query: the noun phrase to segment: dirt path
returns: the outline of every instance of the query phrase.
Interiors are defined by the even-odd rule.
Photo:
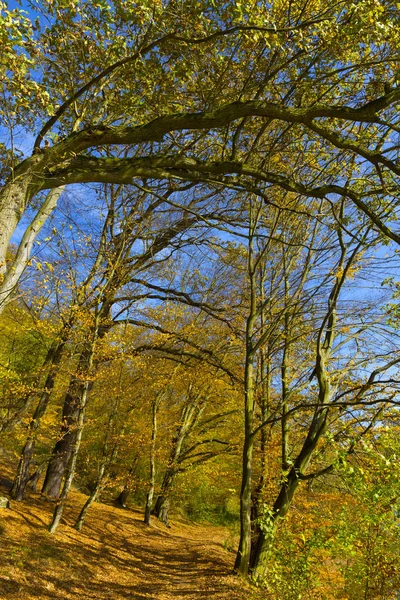
[[[231,575],[234,556],[225,550],[222,544],[225,534],[223,529],[172,521],[171,530],[157,523],[149,528],[143,524],[141,512],[126,511],[102,504],[96,504],[89,514],[87,523],[80,534],[71,527],[77,511],[69,507],[57,533],[52,536],[45,530],[51,515],[52,506],[35,496],[28,502],[12,502],[12,510],[0,510],[0,600],[71,600],[117,600],[121,599],[188,600],[214,599],[219,600],[251,600],[254,592],[245,582]],[[75,493],[70,500],[80,508],[86,498],[81,494]]]

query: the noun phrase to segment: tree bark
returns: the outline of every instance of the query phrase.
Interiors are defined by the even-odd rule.
[[[267,428],[263,427],[260,433],[260,442],[259,446],[260,452],[260,475],[256,486],[252,494],[251,511],[252,534],[250,564],[253,562],[255,550],[261,531],[259,523],[259,519],[261,515],[261,508],[266,478],[267,465],[266,454],[268,441]],[[262,348],[260,352],[261,395],[260,404],[261,413],[260,416],[261,423],[265,422],[268,417],[270,409],[270,401],[271,371],[269,362],[270,350],[270,345],[268,344],[266,349]],[[263,289],[261,289],[261,300],[264,302],[264,296]],[[262,313],[262,325],[264,325],[264,316]],[[261,288],[264,282],[261,279]]]
[[[56,207],[59,198],[66,186],[64,186],[50,190],[42,205],[33,219],[27,227],[20,243],[15,257],[12,263],[12,268],[6,269],[4,278],[0,285],[0,314],[12,299],[13,295],[21,276],[27,265],[30,259],[32,249],[34,242],[41,230],[43,226]],[[9,225],[10,229],[6,235],[3,235],[3,243],[5,244],[10,234],[11,230],[13,232],[18,223],[18,219],[6,216],[9,220]],[[4,252],[4,248],[0,248],[0,255]]]
[[[127,504],[126,503],[132,491],[131,487],[129,485],[125,484],[123,489],[116,499],[115,501],[120,507],[125,509],[127,508]]]
[[[40,464],[42,465],[38,465],[34,472],[29,476],[26,487],[30,489],[32,491],[36,493],[37,491],[38,484],[41,476],[44,470],[45,466],[44,464]]]
[[[325,432],[329,410],[327,406],[331,398],[331,389],[329,377],[326,367],[326,362],[332,347],[334,331],[334,326],[329,320],[327,334],[323,346],[318,348],[316,366],[316,372],[319,384],[319,402],[322,406],[316,408],[304,443],[294,463],[281,487],[280,492],[274,504],[270,518],[260,535],[255,549],[253,561],[250,567],[254,581],[260,581],[264,578],[268,559],[276,530],[290,508],[293,497],[300,482],[300,478],[305,472],[319,441]]]
[[[170,495],[173,485],[175,477],[178,471],[184,442],[190,434],[197,422],[202,410],[203,403],[203,399],[197,394],[192,395],[192,387],[190,384],[188,392],[187,401],[181,412],[179,425],[172,441],[172,445],[167,468],[164,474],[162,485],[154,507],[151,513],[155,516],[162,522],[168,525],[168,521],[170,505]]]
[[[169,524],[170,497],[170,493],[173,486],[174,479],[176,474],[175,470],[170,466],[166,471],[163,478],[163,482],[161,488],[160,493],[157,497],[155,505],[151,513],[160,520],[160,521],[168,526]]]
[[[74,377],[71,382],[67,393],[64,400],[60,436],[53,449],[47,470],[42,490],[42,493],[51,498],[58,498],[60,491],[63,477],[76,440],[77,424],[79,418],[81,399],[87,384],[78,377]],[[79,363],[80,367],[84,367],[84,360],[88,361],[89,356],[86,351],[81,355]]]
[[[41,157],[37,156],[25,161],[18,166],[14,173],[12,178],[7,182],[0,194],[0,273],[5,275],[8,269],[6,258],[7,252],[11,238],[30,199],[39,191],[41,186],[39,182],[34,183],[34,178],[33,171],[41,166]],[[5,298],[0,298],[0,307],[1,301]],[[6,291],[8,296],[9,290]]]
[[[127,508],[126,502],[129,496],[133,491],[132,487],[134,473],[135,473],[139,457],[136,455],[133,460],[130,469],[129,469],[127,478],[123,489],[115,501],[117,505],[118,505],[122,508]]]
[[[57,504],[54,512],[52,521],[49,526],[49,532],[54,533],[58,526],[62,516],[75,473],[76,462],[79,451],[82,436],[88,390],[88,386],[86,386],[83,391],[79,413],[77,426],[77,430],[70,456],[63,488],[61,493],[59,502]]]
[[[149,490],[146,497],[146,501],[144,521],[147,525],[150,525],[152,506],[154,494],[155,486],[156,469],[155,466],[155,455],[157,431],[157,413],[161,397],[158,393],[153,400],[152,405],[152,433],[151,437],[150,460],[150,481]]]
[[[286,481],[282,486],[280,492],[272,510],[272,514],[259,535],[252,554],[252,561],[249,567],[254,580],[261,583],[265,575],[268,559],[280,521],[284,519],[290,507],[294,495],[299,483],[295,470],[292,469]]]
[[[165,495],[162,492],[157,498],[155,505],[153,509],[152,514],[157,517],[159,521],[163,523],[168,527],[169,525],[169,520],[170,500],[169,495]],[[166,494],[168,494],[168,490],[166,490]],[[171,484],[172,487],[172,481]]]
[[[91,506],[96,500],[102,488],[102,484],[106,469],[107,464],[105,459],[101,465],[97,480],[94,489],[85,503],[80,512],[74,526],[78,531],[81,531],[88,512]]]
[[[242,459],[242,479],[240,497],[240,539],[234,567],[234,570],[244,575],[248,574],[251,551],[252,474],[253,460],[254,438],[253,430],[255,401],[254,394],[254,354],[253,339],[257,310],[256,271],[254,253],[254,236],[258,216],[253,214],[254,208],[250,204],[250,222],[248,242],[248,251],[247,270],[249,278],[250,292],[250,302],[249,311],[246,323],[246,347],[244,381],[244,441]]]
[[[240,497],[240,539],[234,567],[235,571],[244,574],[248,573],[251,550],[251,509],[252,505],[251,498],[252,467],[253,453],[252,419],[253,417],[252,412],[247,406],[245,420],[245,438],[242,457],[242,481]],[[250,404],[252,400],[246,400],[246,404]]]

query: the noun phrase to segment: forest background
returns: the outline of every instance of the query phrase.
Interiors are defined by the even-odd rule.
[[[400,68],[398,3],[381,0],[340,1],[198,2],[37,0],[1,6],[1,125],[0,260],[1,266],[0,429],[2,449],[17,458],[11,497],[22,501],[30,487],[56,500],[50,532],[57,530],[72,484],[89,495],[74,527],[81,530],[91,505],[98,497],[142,504],[148,525],[153,516],[168,524],[169,511],[180,510],[193,518],[229,524],[239,535],[233,567],[278,598],[394,598],[399,589],[398,482],[399,249],[398,214]]]

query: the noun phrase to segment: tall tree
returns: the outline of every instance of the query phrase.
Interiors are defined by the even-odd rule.
[[[219,378],[213,374],[217,385],[207,384],[195,373],[188,373],[189,383],[180,402],[181,408],[171,443],[169,447],[169,453],[159,493],[151,513],[168,525],[170,500],[175,480],[179,474],[184,473],[189,469],[214,458],[231,449],[231,443],[225,439],[225,435],[217,434],[225,420],[230,414],[234,413],[236,409],[227,410],[228,406],[224,403],[222,410],[215,412],[219,403],[217,399]],[[178,388],[176,392],[178,396],[182,393]],[[179,398],[175,398],[176,403]]]
[[[318,287],[325,290],[326,309],[320,304],[315,307],[312,319],[314,331],[309,338],[313,352],[307,351],[303,356],[305,372],[301,373],[299,366],[302,354],[297,348],[300,338],[297,329],[284,329],[283,360],[281,370],[281,387],[283,394],[281,403],[282,437],[282,475],[276,498],[271,508],[266,511],[250,566],[254,577],[259,581],[263,578],[276,531],[290,508],[295,493],[300,483],[332,472],[340,455],[351,455],[362,437],[382,418],[397,394],[398,380],[395,374],[399,363],[398,342],[392,339],[387,346],[385,328],[382,317],[371,300],[362,301],[361,296],[352,303],[346,293],[358,271],[362,269],[362,257],[374,241],[369,227],[361,224],[351,233],[344,234],[340,227],[336,226],[338,242],[335,252],[337,260],[334,270],[317,276]],[[292,420],[297,412],[305,410],[303,426],[304,432],[299,438],[295,436],[288,445]],[[336,459],[324,454],[329,447],[329,439],[341,439],[341,444]],[[367,328],[370,335],[382,336],[379,347],[370,344],[362,335]],[[287,352],[296,354],[296,365],[291,365],[287,360]],[[255,432],[267,422],[275,420],[272,414]],[[345,221],[345,213],[340,211],[340,220]],[[307,281],[304,290],[311,292]],[[362,423],[362,427],[357,430],[355,423]],[[310,357],[315,363],[311,370]],[[359,375],[360,367],[366,373]]]
[[[241,500],[241,533],[235,568],[242,573],[247,573],[251,554],[253,519],[257,518],[257,506],[259,499],[253,494],[252,475],[258,418],[265,423],[274,411],[282,415],[282,463],[287,463],[287,441],[286,421],[287,403],[285,387],[287,354],[289,335],[289,323],[301,305],[303,310],[310,310],[312,297],[310,290],[303,292],[312,267],[318,264],[318,249],[322,250],[326,239],[318,239],[318,226],[312,217],[306,216],[299,221],[302,205],[298,204],[295,219],[290,212],[286,213],[281,208],[267,209],[264,203],[251,195],[248,200],[247,244],[241,246],[246,264],[245,288],[247,293],[241,336],[244,354],[243,382],[244,398],[244,437]],[[276,355],[280,355],[282,346],[282,393],[280,402],[271,404],[271,365],[276,362]],[[261,427],[261,446],[264,453],[266,441],[264,427]],[[262,493],[262,474],[257,495]],[[302,337],[298,327],[297,338]]]

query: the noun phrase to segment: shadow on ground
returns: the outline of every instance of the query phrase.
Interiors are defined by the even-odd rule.
[[[220,600],[250,600],[255,593],[246,583],[231,575],[232,557],[222,546],[223,531],[219,528],[176,523],[169,530],[157,522],[150,528],[141,521],[142,515],[137,511],[128,511],[102,504],[94,504],[82,532],[78,533],[72,526],[85,497],[75,491],[72,495],[61,525],[54,536],[46,530],[54,506],[33,493],[24,503],[11,502],[11,509],[3,509],[0,514],[0,600],[50,599],[105,600],[133,599],[138,600],[191,600],[211,599]],[[1,494],[9,490],[9,482],[4,477],[0,479]]]

